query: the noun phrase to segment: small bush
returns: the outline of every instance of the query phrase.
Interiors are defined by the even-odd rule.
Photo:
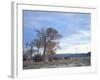
[[[59,60],[61,58],[54,57],[53,59],[55,60]]]
[[[23,61],[26,61],[27,60],[27,56],[25,55],[23,55]]]
[[[35,55],[34,55],[33,59],[36,63],[37,62],[43,61],[43,58],[41,54],[37,54]]]
[[[66,57],[63,59],[68,59],[69,61],[70,57]]]

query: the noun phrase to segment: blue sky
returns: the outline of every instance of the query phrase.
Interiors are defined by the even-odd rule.
[[[52,27],[58,30],[58,31],[63,37],[60,39],[59,40],[61,49],[59,49],[58,48],[57,53],[77,53],[86,52],[90,51],[90,47],[91,35],[91,14],[87,13],[74,13],[68,12],[70,13],[66,12],[67,13],[63,12],[57,12],[41,11],[37,11],[27,10],[23,10],[23,25],[24,33],[23,31],[24,40],[23,38],[24,42],[24,48],[26,47],[25,44],[33,39],[36,38],[36,32],[35,34],[34,29],[38,29]]]

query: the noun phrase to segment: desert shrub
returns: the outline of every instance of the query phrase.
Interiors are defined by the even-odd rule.
[[[23,55],[23,61],[26,61],[27,60],[27,56],[25,55]]]
[[[50,63],[52,60],[53,62],[53,58],[49,58]]]
[[[43,58],[41,54],[38,54],[34,55],[33,59],[35,62],[39,62],[43,60]]]
[[[69,61],[70,57],[64,57],[64,59],[68,59]]]
[[[53,59],[55,60],[59,60],[61,58],[54,57]]]

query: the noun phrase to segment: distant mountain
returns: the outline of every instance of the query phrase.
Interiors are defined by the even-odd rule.
[[[73,54],[69,53],[70,54],[56,54],[50,55],[50,57],[59,58],[72,57],[81,57],[90,56],[91,53],[90,52],[88,53],[83,53],[79,54],[77,53]]]
[[[88,52],[87,55],[91,56],[91,52]]]
[[[55,54],[50,55],[49,57],[58,58],[73,57],[80,57],[91,56],[91,52],[86,52],[88,53],[67,53]],[[23,52],[23,55],[28,56],[30,55],[30,51],[29,48],[25,48]]]

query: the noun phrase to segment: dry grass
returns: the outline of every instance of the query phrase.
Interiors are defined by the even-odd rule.
[[[51,68],[64,67],[72,67],[85,66],[90,66],[91,65],[91,61],[90,57],[80,57],[76,58],[64,59],[53,60],[48,62],[49,63],[42,62],[44,61],[38,62],[30,61],[32,62],[27,61],[23,63],[23,68],[26,69],[33,69],[46,68]]]

